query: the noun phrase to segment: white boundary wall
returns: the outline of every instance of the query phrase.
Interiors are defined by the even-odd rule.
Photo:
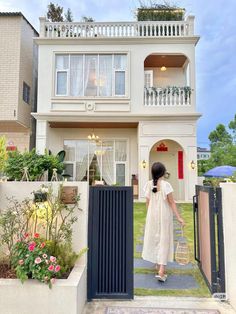
[[[223,217],[224,239],[225,261],[226,292],[227,296],[232,307],[236,310],[236,241],[235,243],[236,235],[236,183],[221,183],[222,193],[222,203]]]
[[[87,259],[86,254],[77,262],[68,279],[58,279],[51,290],[45,285],[34,280],[29,280],[22,285],[18,279],[0,279],[0,313],[19,314],[19,313],[30,314],[81,314],[87,299]],[[84,182],[62,182],[66,186],[78,186],[78,191],[81,197],[79,204],[82,211],[78,211],[78,221],[74,224],[73,241],[73,249],[78,252],[83,248],[87,247],[88,205],[88,185]],[[0,211],[6,207],[8,203],[7,198],[13,196],[20,201],[27,197],[34,198],[31,192],[39,189],[42,184],[51,184],[51,182],[0,182]],[[56,189],[61,182],[52,182],[53,189]]]

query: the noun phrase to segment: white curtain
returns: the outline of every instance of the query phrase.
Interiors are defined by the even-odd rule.
[[[127,145],[126,141],[122,141],[116,140],[115,143],[115,160],[118,161],[126,161],[127,159],[127,151],[126,147]]]
[[[59,70],[67,70],[69,66],[69,56],[67,55],[57,55],[56,58],[56,69]]]
[[[70,95],[73,96],[83,96],[83,56],[81,55],[71,55],[70,64]]]
[[[85,60],[84,79],[84,96],[96,96],[97,94],[97,60],[98,56],[96,55],[85,55]]]
[[[78,142],[77,140],[77,153],[76,172],[77,175],[76,178],[79,182],[80,181],[83,179],[87,172],[87,176],[89,173],[89,167],[91,163],[94,156],[94,151],[95,153],[96,146],[94,147],[93,145],[89,145],[88,141],[83,140],[79,140]]]
[[[100,55],[99,58],[99,95],[102,96],[111,96],[112,94],[112,56],[110,55]]]
[[[114,160],[114,156],[113,151],[114,147],[113,146],[113,142],[103,142],[103,148],[104,152],[102,158],[103,167],[102,168],[102,174],[106,184],[110,185],[115,183],[114,172],[114,165],[115,167]]]

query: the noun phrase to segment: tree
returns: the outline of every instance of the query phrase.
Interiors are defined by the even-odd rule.
[[[230,121],[229,125],[229,129],[232,131],[233,135],[234,144],[236,144],[236,115],[235,113],[234,120]]]
[[[53,4],[55,3],[50,2],[48,6],[47,17],[51,22],[63,22],[63,7],[62,7],[57,4]]]
[[[72,12],[70,8],[68,8],[66,13],[64,14],[65,18],[66,21],[69,22],[73,22],[73,17]]]
[[[216,129],[209,134],[209,137],[208,137],[211,142],[210,146],[212,151],[215,147],[222,147],[232,144],[232,137],[228,132],[223,124],[218,124],[220,125],[217,125]]]

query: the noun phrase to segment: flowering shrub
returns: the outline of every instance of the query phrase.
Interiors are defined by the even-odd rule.
[[[46,242],[42,239],[38,233],[34,234],[33,238],[26,232],[15,244],[12,249],[11,263],[16,271],[16,276],[20,279],[22,283],[29,278],[36,279],[49,285],[50,289],[54,282],[56,277],[61,274],[61,266],[57,263],[57,259],[55,256],[51,256]]]

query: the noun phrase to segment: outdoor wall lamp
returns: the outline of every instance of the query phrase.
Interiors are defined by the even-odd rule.
[[[147,165],[147,161],[146,160],[142,160],[141,165],[143,169],[145,169]]]
[[[191,169],[194,170],[195,170],[196,166],[196,164],[193,159],[190,164]]]

